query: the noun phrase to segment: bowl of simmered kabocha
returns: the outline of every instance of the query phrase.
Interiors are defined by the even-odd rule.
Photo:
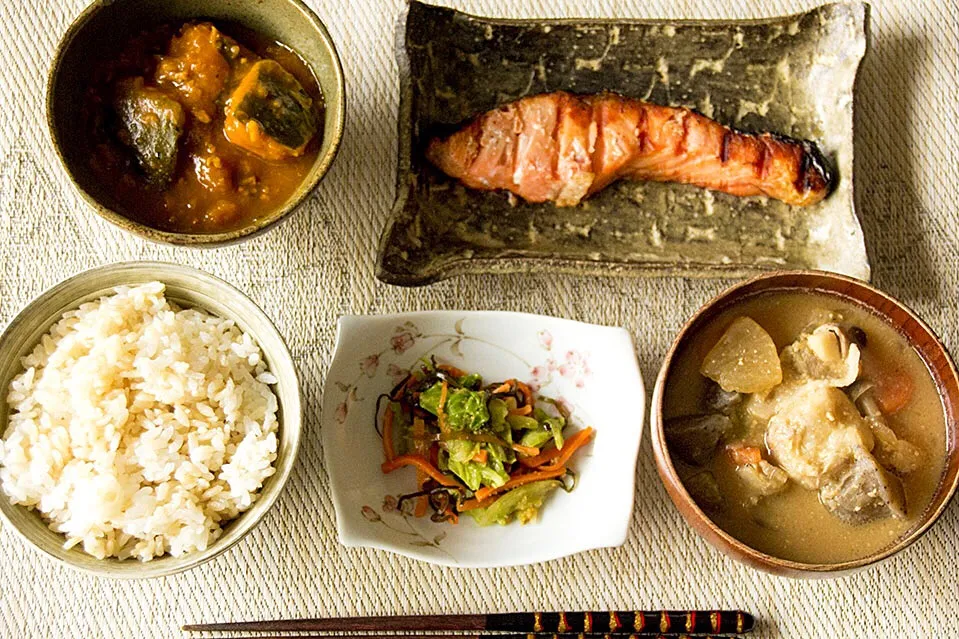
[[[47,96],[47,117],[53,144],[73,184],[98,214],[124,229],[151,240],[170,244],[212,246],[235,242],[256,235],[284,219],[305,200],[327,172],[337,152],[344,125],[344,79],[334,44],[321,20],[298,0],[265,0],[258,2],[168,0],[101,0],[93,3],[75,20],[59,44],[50,72]]]

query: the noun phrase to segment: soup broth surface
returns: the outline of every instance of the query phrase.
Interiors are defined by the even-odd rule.
[[[863,370],[904,372],[913,381],[913,394],[904,408],[886,417],[886,423],[902,438],[918,447],[923,458],[917,469],[900,477],[906,498],[906,519],[888,518],[857,525],[846,523],[829,512],[820,501],[818,493],[790,481],[783,492],[760,498],[756,503],[727,455],[717,453],[703,468],[712,472],[725,502],[721,510],[706,512],[717,525],[742,542],[769,555],[806,563],[837,563],[861,558],[887,547],[912,529],[928,506],[939,483],[945,460],[945,433],[944,410],[931,375],[919,356],[901,335],[880,318],[849,301],[823,294],[784,292],[763,293],[725,310],[697,334],[679,354],[667,381],[664,408],[665,419],[706,413],[706,392],[710,381],[699,372],[705,357],[736,317],[750,316],[770,334],[780,352],[810,326],[839,320],[862,329],[867,340],[862,349]],[[704,470],[684,463],[673,452],[671,457],[683,481]]]

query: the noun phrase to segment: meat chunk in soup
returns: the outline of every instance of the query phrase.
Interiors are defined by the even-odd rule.
[[[872,430],[876,444],[872,452],[881,465],[899,474],[907,474],[917,470],[922,460],[922,455],[920,449],[910,442],[899,438],[893,430],[887,425],[883,419],[875,417],[868,417],[867,420]]]
[[[862,411],[873,433],[876,443],[873,453],[882,466],[894,472],[901,474],[907,474],[916,470],[921,462],[922,456],[918,447],[904,439],[900,439],[893,429],[889,427],[875,395],[875,389],[869,384],[857,384],[855,388],[850,389],[850,393],[855,399],[857,407]]]
[[[786,347],[780,355],[787,377],[818,381],[837,387],[845,387],[854,383],[860,374],[860,349],[838,325],[831,323],[818,326],[812,331],[804,334],[790,345]]]
[[[712,472],[704,470],[688,477],[684,482],[685,487],[698,505],[703,508],[710,511],[716,511],[721,510],[724,504],[724,498],[715,477]]]
[[[827,380],[805,381],[780,398],[775,415],[768,421],[766,443],[775,459],[792,478],[806,488],[818,490],[821,501],[830,513],[847,523],[858,524],[882,518],[905,516],[905,498],[900,481],[883,467],[871,453],[874,448],[886,452],[896,450],[899,443],[889,428],[876,430],[877,423],[863,417],[848,395],[829,383],[838,383],[839,376]],[[876,441],[884,441],[877,447]]]
[[[665,435],[670,447],[686,462],[693,465],[705,465],[714,454],[720,442],[733,428],[731,420],[726,415],[708,415],[704,416],[690,416],[671,419],[664,426]]]
[[[726,391],[718,384],[710,380],[706,392],[704,401],[706,407],[710,412],[728,415],[738,406],[743,402],[743,394],[735,391]]]
[[[820,501],[834,515],[847,523],[858,524],[890,517],[901,518],[906,517],[906,505],[904,492],[901,482],[878,463],[874,457],[861,448],[856,453],[831,470],[822,482],[819,491]]]
[[[799,386],[778,404],[779,409],[767,423],[766,444],[774,460],[794,480],[807,489],[818,489],[827,471],[848,461],[858,449],[870,451],[874,444],[871,430],[847,395],[835,387],[812,384],[805,384]]]
[[[752,494],[751,502],[756,503],[760,498],[773,495],[782,492],[788,484],[789,476],[784,470],[764,460],[760,460],[758,463],[741,465],[736,467],[736,472]]]
[[[224,133],[231,142],[264,159],[280,160],[301,155],[316,132],[318,124],[312,100],[293,75],[273,60],[260,60],[253,65],[230,96],[224,126]]]
[[[131,78],[118,83],[115,99],[115,107],[120,126],[118,134],[121,142],[131,149],[144,175],[152,184],[163,185],[169,182],[176,168],[178,153],[178,144],[184,130],[185,114],[182,105],[156,88],[145,86],[142,78]]]

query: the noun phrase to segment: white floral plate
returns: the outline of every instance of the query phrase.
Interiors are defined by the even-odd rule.
[[[345,316],[339,319],[336,349],[324,392],[322,431],[326,467],[330,478],[341,544],[377,548],[436,564],[463,567],[498,567],[537,563],[591,549],[621,545],[625,541],[634,501],[636,463],[645,414],[645,392],[631,338],[625,330],[536,315],[505,312],[440,311],[376,316]],[[592,425],[596,430],[595,440],[574,457],[571,466],[579,476],[574,492],[557,491],[550,495],[535,522],[482,528],[465,516],[455,525],[405,515],[395,508],[396,497],[416,488],[413,469],[401,469],[387,476],[381,472],[382,446],[373,424],[377,397],[393,388],[421,358],[433,354],[438,360],[482,375],[485,383],[516,378],[565,403],[572,412],[572,430]]]

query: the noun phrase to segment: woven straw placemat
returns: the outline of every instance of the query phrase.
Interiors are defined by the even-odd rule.
[[[260,304],[288,339],[300,373],[305,403],[305,440],[288,489],[260,526],[238,546],[202,567],[174,577],[141,582],[120,582],[78,574],[38,556],[7,529],[0,530],[0,637],[178,637],[180,623],[206,620],[329,615],[562,609],[743,607],[761,618],[760,637],[959,636],[958,556],[955,550],[959,511],[954,506],[920,542],[883,565],[841,580],[799,581],[762,575],[721,556],[685,525],[658,480],[647,440],[639,457],[635,519],[626,545],[531,567],[493,570],[443,569],[369,550],[348,550],[338,545],[318,429],[322,387],[329,364],[337,315],[446,308],[519,310],[624,326],[633,333],[646,381],[653,381],[662,357],[683,320],[728,281],[634,280],[521,275],[465,277],[414,290],[381,285],[373,276],[376,243],[394,197],[397,91],[392,32],[401,0],[313,0],[309,2],[328,26],[343,58],[348,90],[347,130],[338,160],[313,198],[289,222],[256,239],[233,247],[203,252],[157,246],[122,233],[91,214],[71,188],[49,145],[42,112],[46,74],[57,39],[84,4],[81,0],[47,3],[11,0],[0,5],[0,105],[0,323],[6,323],[34,296],[70,275],[94,266],[123,260],[160,259],[192,265],[229,280]],[[857,109],[857,196],[877,285],[916,308],[955,353],[959,340],[959,149],[954,127],[959,117],[959,5],[956,1],[884,0],[872,8],[872,48],[861,71]],[[502,16],[759,17],[806,10],[816,2],[793,0],[581,0],[458,0],[459,9]]]

